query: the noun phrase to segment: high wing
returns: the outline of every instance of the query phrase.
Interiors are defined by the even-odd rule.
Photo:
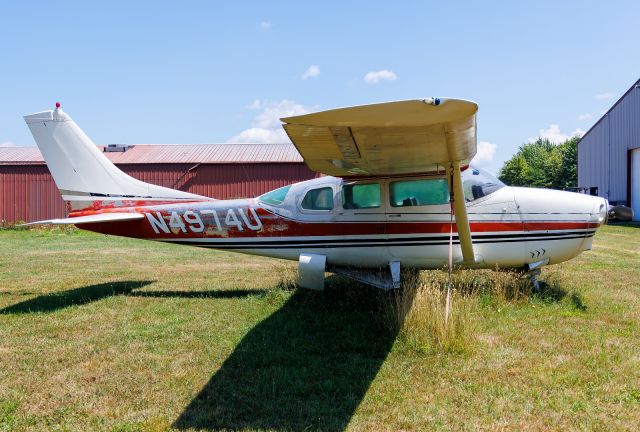
[[[330,110],[282,119],[284,128],[310,169],[324,174],[342,177],[362,176],[405,175],[447,170],[455,211],[456,226],[464,261],[470,263],[476,262],[462,187],[461,170],[476,154],[476,114],[478,107],[474,102],[457,99],[430,98],[357,106]]]
[[[90,215],[48,220],[33,222],[21,225],[19,226],[25,226],[49,224],[57,225],[74,224],[99,223],[108,222],[126,221],[143,219],[144,215],[140,213],[123,213],[110,212],[106,213],[102,213]]]
[[[425,99],[391,102],[336,109],[281,119],[284,123],[283,127],[311,170],[330,175],[343,177],[368,175],[372,176],[412,174],[430,172],[449,165],[452,160],[464,165],[472,159],[476,152],[476,114],[478,107],[474,102],[457,99],[446,99],[430,98]]]

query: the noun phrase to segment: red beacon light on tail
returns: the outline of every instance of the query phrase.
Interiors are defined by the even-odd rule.
[[[61,106],[62,105],[58,102],[56,102],[55,105],[56,109],[59,109]]]

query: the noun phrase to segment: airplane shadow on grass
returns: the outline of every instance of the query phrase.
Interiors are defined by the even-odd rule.
[[[132,297],[145,297],[168,298],[238,298],[264,294],[265,290],[251,289],[240,289],[236,290],[221,290],[199,291],[132,291],[126,294]]]
[[[0,309],[0,314],[18,314],[42,312],[53,312],[57,310],[72,306],[90,303],[111,296],[131,293],[133,290],[141,288],[153,282],[144,280],[142,281],[121,281],[96,284],[59,292],[52,293],[35,297],[31,299]]]
[[[110,296],[123,295],[134,297],[196,298],[235,298],[263,294],[265,290],[227,290],[205,291],[134,291],[153,283],[154,281],[143,280],[141,281],[122,281],[101,283],[43,295],[0,309],[0,314],[20,314],[44,312],[52,312],[72,306],[87,304]]]
[[[250,330],[223,364],[172,425],[175,429],[218,430],[240,430],[249,429],[294,431],[301,430],[344,430],[371,384],[392,347],[396,334],[385,327],[380,318],[380,291],[361,286],[339,289],[340,278],[333,276],[327,279],[328,287],[324,292],[295,291],[282,307]]]
[[[221,367],[187,407],[172,426],[178,429],[233,430],[241,429],[312,430],[344,430],[389,352],[396,336],[382,324],[380,317],[380,292],[376,289],[344,283],[344,279],[333,276],[327,279],[327,290],[320,292],[296,290],[280,309],[254,327],[243,339]],[[160,291],[135,291],[154,282],[144,280],[102,283],[39,296],[1,309],[0,314],[19,314],[56,311],[71,306],[91,303],[114,295],[123,295],[135,297],[230,298],[265,294],[266,290]]]

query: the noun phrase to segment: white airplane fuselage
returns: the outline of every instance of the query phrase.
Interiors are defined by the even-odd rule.
[[[400,287],[400,268],[432,269],[447,266],[451,250],[454,265],[472,268],[523,268],[535,273],[543,265],[560,263],[590,249],[595,230],[607,219],[607,200],[569,192],[509,187],[482,170],[460,164],[475,154],[475,103],[459,100],[417,100],[340,109],[287,120],[286,130],[298,144],[308,166],[319,172],[339,171],[344,178],[327,176],[291,185],[251,199],[219,200],[146,183],[128,176],[113,164],[61,108],[24,116],[70,213],[67,218],[33,223],[71,224],[100,233],[196,246],[299,261],[300,287],[322,289],[325,270],[336,271],[383,288]],[[359,271],[384,267],[391,271],[383,278],[372,277],[375,272]]]
[[[113,212],[131,211],[144,214],[146,218],[124,224],[116,222],[79,225],[85,229],[110,234],[293,260],[298,260],[301,254],[325,255],[327,265],[372,268],[385,266],[396,260],[401,266],[422,269],[442,268],[448,262],[450,231],[453,227],[453,258],[458,265],[476,268],[513,268],[524,267],[533,263],[554,264],[568,260],[591,248],[594,233],[606,217],[607,204],[604,199],[570,192],[503,186],[492,192],[466,203],[474,247],[475,263],[464,263],[449,204],[393,206],[390,200],[390,183],[406,180],[438,180],[438,176],[345,180],[333,177],[323,177],[291,185],[281,204],[270,203],[260,197],[252,199],[196,201],[155,205],[151,202],[137,201],[127,208],[119,201]],[[380,204],[378,208],[346,208],[342,194],[344,184],[379,184]],[[304,198],[313,190],[329,188],[332,202],[323,204],[327,209],[305,209]],[[98,213],[109,212],[109,201],[100,201]],[[85,210],[71,213],[71,217],[97,213]]]

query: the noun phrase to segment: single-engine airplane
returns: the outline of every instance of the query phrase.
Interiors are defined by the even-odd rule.
[[[476,104],[467,100],[431,98],[340,108],[282,119],[284,129],[310,169],[326,176],[283,187],[251,199],[219,200],[138,181],[119,170],[60,107],[24,117],[70,212],[67,218],[39,221],[31,224],[69,224],[100,233],[245,253],[298,261],[300,288],[323,289],[325,271],[343,274],[386,290],[400,287],[400,268],[429,269],[446,267],[450,251],[456,268],[519,268],[530,272],[534,284],[542,266],[564,262],[591,248],[595,231],[607,219],[608,205],[606,199],[570,192],[507,186],[486,172],[468,165],[476,153]]]

